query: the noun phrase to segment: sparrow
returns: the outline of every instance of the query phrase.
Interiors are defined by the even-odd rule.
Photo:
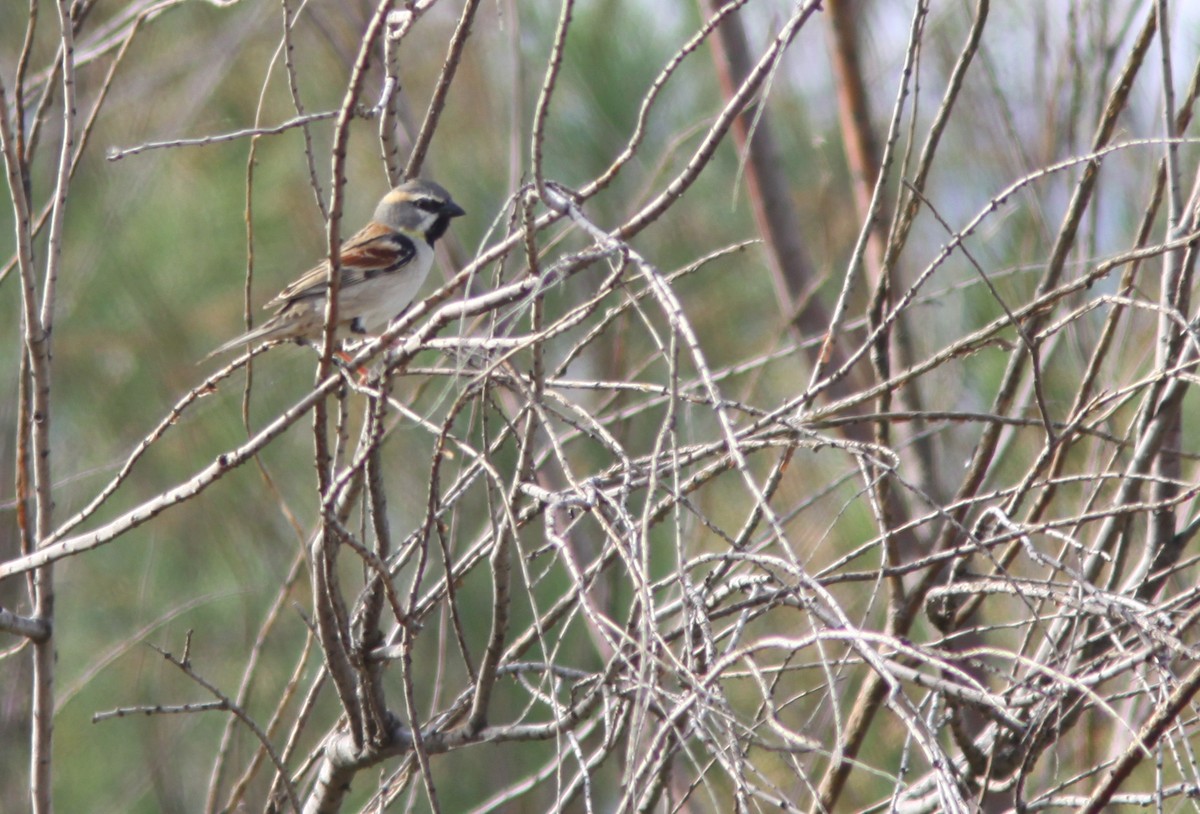
[[[342,244],[340,251],[340,285],[338,293],[339,335],[348,332],[364,334],[387,323],[410,304],[428,275],[433,262],[435,242],[445,234],[453,218],[466,214],[443,187],[429,180],[413,179],[391,190],[381,199],[370,222]],[[329,263],[327,258],[287,286],[264,307],[277,307],[276,313],[261,325],[219,346],[206,359],[237,347],[259,341],[308,340],[319,338],[323,332]]]

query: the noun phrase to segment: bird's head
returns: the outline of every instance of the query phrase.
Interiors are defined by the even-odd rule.
[[[444,188],[434,182],[420,179],[413,179],[391,190],[380,202],[376,210],[373,220],[392,229],[422,234],[430,245],[444,234],[453,218],[464,215],[465,211],[455,202]]]

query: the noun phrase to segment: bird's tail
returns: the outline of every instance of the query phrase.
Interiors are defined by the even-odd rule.
[[[224,343],[206,355],[203,360],[207,360],[226,352],[262,339],[270,339],[280,330],[280,326],[273,320],[268,320],[263,324]]]

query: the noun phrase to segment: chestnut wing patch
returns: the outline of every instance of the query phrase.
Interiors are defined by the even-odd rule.
[[[367,242],[360,246],[349,247],[343,252],[341,260],[344,276],[343,285],[370,279],[397,271],[412,261],[417,252],[414,242],[403,234],[392,233]]]
[[[342,277],[341,289],[399,270],[410,262],[417,255],[417,247],[411,239],[401,233],[387,233],[356,241],[352,240],[342,247],[340,261]],[[323,262],[306,273],[282,291],[267,306],[286,306],[295,302],[324,296],[327,289],[327,276],[328,262]]]

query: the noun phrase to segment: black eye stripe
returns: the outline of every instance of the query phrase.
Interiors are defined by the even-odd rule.
[[[423,198],[413,202],[416,207],[429,212],[438,212],[442,207],[442,203],[434,199],[427,198]]]

